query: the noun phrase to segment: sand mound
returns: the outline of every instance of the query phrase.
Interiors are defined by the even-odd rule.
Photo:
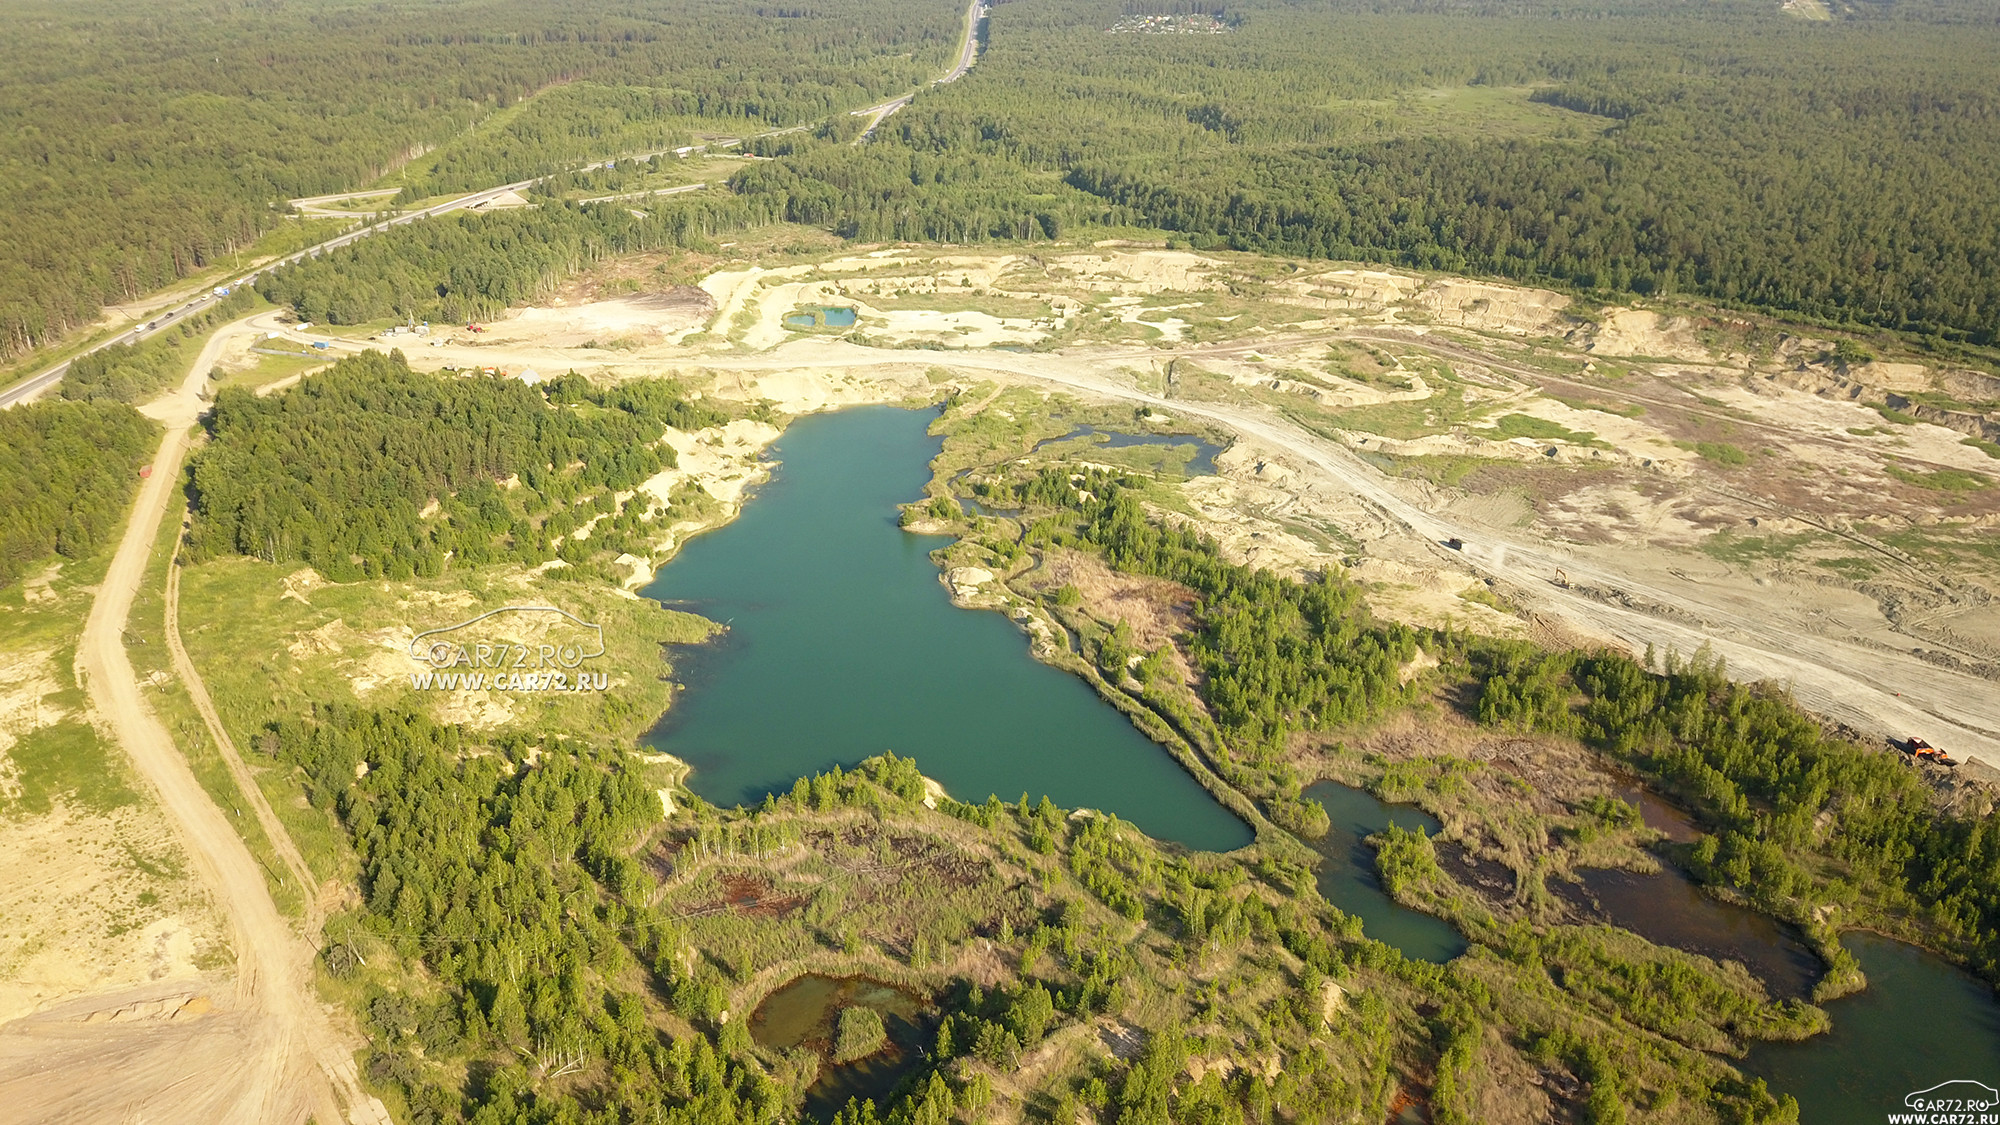
[[[1851,372],[1853,378],[1860,382],[1887,390],[1898,391],[1929,391],[1933,385],[1930,369],[1926,365],[1911,363],[1897,363],[1876,361],[1864,364]]]
[[[1648,310],[1620,309],[1607,312],[1594,331],[1586,330],[1588,341],[1586,350],[1595,354],[1682,359],[1702,363],[1709,363],[1716,357],[1700,339],[1693,325],[1683,318],[1666,317]]]
[[[1446,279],[1416,294],[1415,303],[1429,311],[1436,323],[1523,336],[1549,335],[1559,331],[1568,319],[1563,312],[1571,302],[1569,297],[1550,291],[1494,285],[1459,279]]]

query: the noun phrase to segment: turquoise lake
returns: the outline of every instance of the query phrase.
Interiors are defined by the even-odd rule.
[[[900,530],[896,505],[920,498],[942,440],[926,432],[934,413],[872,406],[802,418],[771,449],[778,468],[732,523],[688,543],[644,593],[727,624],[730,631],[706,644],[672,650],[676,678],[688,686],[647,741],[691,764],[690,788],[725,807],[789,791],[795,779],[890,750],[910,758],[961,801],[1047,795],[1060,806],[1105,809],[1156,837],[1201,850],[1230,850],[1250,843],[1252,832],[1197,784],[1174,760],[1078,678],[1032,659],[1025,634],[1000,614],[953,607],[927,553],[946,541]]]

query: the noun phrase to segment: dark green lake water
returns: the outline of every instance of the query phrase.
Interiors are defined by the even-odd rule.
[[[917,1070],[936,1034],[937,1018],[920,997],[897,987],[861,977],[836,978],[809,973],[771,993],[749,1017],[749,1031],[758,1044],[780,1050],[805,1048],[822,1056],[820,1075],[807,1091],[805,1108],[814,1120],[827,1120],[851,1100],[870,1100],[884,1106],[898,1084]],[[832,1061],[839,1012],[851,1007],[870,1007],[882,1017],[887,1037],[882,1051],[842,1065]]]
[[[778,469],[734,522],[687,544],[645,593],[729,624],[728,635],[673,653],[678,678],[689,686],[648,741],[692,765],[691,788],[717,804],[755,803],[767,793],[789,791],[796,778],[891,750],[910,758],[960,800],[1046,794],[1059,805],[1110,811],[1152,835],[1197,849],[1228,850],[1250,843],[1250,829],[1211,798],[1173,759],[1077,678],[1032,659],[1022,632],[999,614],[953,607],[927,554],[944,541],[901,531],[896,505],[920,497],[942,440],[926,433],[932,413],[873,406],[799,419],[772,448]]]
[[[1328,781],[1307,787],[1303,795],[1320,802],[1328,812],[1331,828],[1326,836],[1312,844],[1324,858],[1316,874],[1319,891],[1330,903],[1361,919],[1364,935],[1395,947],[1410,958],[1441,963],[1455,958],[1468,947],[1464,937],[1445,920],[1399,905],[1383,890],[1377,877],[1373,850],[1364,840],[1393,825],[1412,832],[1420,827],[1435,836],[1442,827],[1437,820],[1418,809],[1387,804],[1367,792]]]
[[[1829,1034],[1801,1043],[1764,1043],[1754,1046],[1741,1069],[1799,1100],[1803,1125],[1882,1125],[1891,1113],[1905,1113],[1905,1095],[1953,1080],[1972,1080],[2000,1090],[2000,1007],[1989,987],[1938,958],[1912,946],[1870,934],[1852,934],[1844,940],[1859,959],[1869,982],[1865,991],[1826,1004],[1833,1025]]]

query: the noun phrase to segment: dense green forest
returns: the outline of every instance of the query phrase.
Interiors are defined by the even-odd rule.
[[[1072,0],[1017,0],[994,8],[985,55],[967,80],[927,92],[861,149],[786,137],[787,154],[737,173],[738,191],[783,199],[786,215],[862,239],[986,240],[1053,237],[1082,223],[1164,227],[1199,245],[1488,273],[1594,291],[1697,294],[1737,303],[1991,342],[2000,328],[2000,187],[1986,171],[2000,159],[2000,100],[1994,96],[2000,25],[1991,7],[1864,5],[1870,18],[1808,24],[1763,3],[1532,5],[1474,1],[1302,4],[1253,0],[1226,6],[1233,30],[1223,35],[1104,34],[1130,5]]]
[[[1990,91],[2000,28],[1964,9],[1932,9],[1831,25],[1808,25],[1757,5],[1676,6],[1634,3],[1589,13],[1490,6],[1235,5],[1228,35],[1104,35],[1119,8],[1070,0],[1017,0],[996,10],[981,63],[964,81],[929,90],[863,146],[852,145],[852,121],[752,141],[759,160],[733,176],[734,206],[710,197],[663,201],[643,226],[673,228],[652,244],[774,218],[825,227],[849,239],[963,242],[1061,239],[1105,227],[1163,227],[1199,245],[1495,274],[1593,292],[1699,295],[1744,305],[1990,343],[2000,319],[2000,188],[1980,171],[2000,157],[2000,104]],[[436,250],[412,236],[345,266],[347,290],[450,286]],[[513,142],[476,150],[502,164],[458,175],[441,156],[432,187],[413,181],[408,194],[498,182]],[[634,95],[579,91],[545,111],[572,124],[533,131],[541,138],[595,133],[589,102]],[[669,120],[669,109],[649,102],[629,109],[633,121]],[[572,220],[551,218],[539,234],[567,245]],[[613,253],[629,238],[596,236]]]
[[[138,8],[101,0],[33,0],[0,11],[0,356],[40,345],[94,320],[102,303],[133,299],[218,260],[282,220],[276,205],[291,197],[357,188],[410,160],[407,176],[424,191],[509,182],[577,159],[666,147],[699,126],[749,132],[805,121],[901,93],[942,70],[958,38],[963,8],[948,0],[913,5],[876,0],[833,0],[807,8],[777,8],[731,0],[647,1],[611,8],[575,0],[450,0],[444,3],[277,0],[245,6],[180,0]]]
[[[648,1027],[644,995],[604,984],[649,951],[672,952],[671,920],[644,908],[645,873],[627,853],[639,832],[657,822],[658,798],[619,764],[621,756],[567,743],[534,770],[521,765],[533,742],[504,738],[492,754],[466,756],[460,731],[405,714],[379,714],[327,707],[312,721],[279,723],[268,741],[283,760],[304,770],[312,804],[339,817],[360,859],[370,928],[412,959],[421,957],[447,990],[433,999],[405,993],[377,997],[368,1014],[379,1045],[367,1062],[372,1080],[404,1087],[412,1121],[461,1121],[461,1092],[433,1075],[437,1059],[498,1048],[508,1060],[479,1085],[473,1120],[495,1122],[581,1120],[552,1113],[561,1103],[536,1091],[538,1080],[573,1053],[613,1065],[620,1098],[647,1120],[698,1125],[720,1121],[783,1121],[783,1097],[767,1077],[700,1035],[663,1043]],[[351,933],[328,944],[327,961],[337,975],[353,971],[357,945]]]
[[[262,398],[240,388],[223,391],[205,422],[211,439],[192,462],[195,521],[190,537],[191,558],[237,553],[279,562],[304,561],[334,580],[440,574],[447,566],[513,561],[534,565],[561,558],[565,576],[603,576],[602,559],[643,545],[645,522],[659,514],[648,494],[619,497],[673,462],[673,450],[662,441],[667,426],[695,429],[720,420],[713,410],[683,400],[676,385],[660,380],[629,382],[601,391],[574,374],[537,388],[512,378],[442,376],[412,373],[399,355],[370,352],[343,361],[282,394]]]
[[[1847,4],[1832,24],[1796,20],[1767,3],[1535,5],[1481,1],[1228,4],[1225,35],[1105,34],[1130,6],[1103,0],[1015,0],[994,9],[980,65],[964,81],[930,89],[861,147],[842,111],[920,84],[946,60],[960,13],[947,3],[912,8],[864,0],[800,10],[709,3],[608,11],[508,0],[215,9],[183,4],[136,15],[102,4],[13,6],[0,20],[14,81],[0,84],[0,185],[0,348],[19,351],[88,321],[103,301],[133,298],[241,246],[280,219],[271,204],[292,195],[356,187],[399,165],[406,198],[502,183],[590,158],[673,148],[703,130],[756,131],[831,117],[823,132],[767,139],[733,185],[755,213],[825,226],[856,239],[1040,240],[1098,225],[1165,227],[1194,244],[1488,273],[1601,292],[1676,293],[1990,343],[2000,321],[2000,189],[1985,172],[2000,156],[2000,107],[1991,90],[2000,24],[1989,7],[1954,3]]]
[[[935,1125],[982,1119],[999,1091],[1039,1119],[1142,1125],[1233,1125],[1383,1119],[1412,1066],[1427,1071],[1432,1119],[1456,1125],[1480,1121],[1476,1092],[1495,1047],[1577,1080],[1576,1120],[1612,1125],[1637,1106],[1686,1097],[1724,1122],[1795,1124],[1797,1108],[1680,1040],[1718,1034],[1713,1020],[1775,1018],[1782,1012],[1685,953],[1616,945],[1600,927],[1510,932],[1499,956],[1478,952],[1449,967],[1406,960],[1312,893],[1309,872],[1276,858],[1249,861],[1168,853],[1111,816],[1076,817],[1048,802],[943,802],[930,812],[917,763],[889,755],[806,779],[754,810],[720,811],[695,801],[669,821],[627,755],[570,739],[515,734],[484,738],[410,714],[322,704],[310,717],[274,720],[257,742],[341,828],[360,863],[363,907],[331,922],[322,963],[363,1006],[371,1042],[365,1072],[418,1122],[792,1122],[820,1069],[879,1040],[880,1021],[848,1017],[826,1056],[758,1045],[748,1027],[754,1002],[801,965],[844,964],[923,988],[933,1005],[924,1053],[885,1098],[851,1101],[831,1115],[834,1125]],[[788,887],[782,909],[733,909],[712,896],[776,873]],[[1136,1039],[1124,1057],[1075,1047],[1106,1025]],[[1189,1063],[1239,1053],[1281,1060],[1264,1071]]]
[[[107,402],[83,403],[54,401],[25,404],[0,412],[0,588],[16,582],[35,564],[55,554],[70,559],[82,559],[106,544],[119,526],[138,483],[139,468],[148,461],[158,438],[154,425],[129,406]]]
[[[302,320],[349,325],[389,317],[451,322],[490,318],[512,305],[545,296],[565,278],[606,256],[672,247],[709,245],[711,235],[769,220],[758,202],[721,197],[685,203],[642,219],[619,205],[548,204],[537,209],[451,217],[395,227],[340,249],[262,275],[256,287],[270,301],[292,307]]]

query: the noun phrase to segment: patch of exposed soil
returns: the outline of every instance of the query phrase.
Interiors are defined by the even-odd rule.
[[[1148,651],[1169,643],[1189,629],[1195,593],[1187,587],[1164,579],[1138,577],[1114,572],[1095,555],[1064,549],[1051,549],[1045,556],[1046,582],[1053,586],[1074,585],[1095,614],[1106,620],[1125,623],[1132,631],[1136,645]]]
[[[1478,855],[1457,842],[1440,841],[1435,844],[1440,867],[1456,881],[1471,891],[1497,913],[1508,911],[1515,905],[1517,874],[1504,864]]]
[[[186,855],[156,810],[128,807],[101,814],[59,805],[47,815],[0,818],[0,867],[21,876],[0,882],[0,1023],[81,996],[168,980],[199,981],[198,963],[224,946],[211,901],[184,877]]]
[[[574,305],[561,304],[515,311],[493,329],[510,335],[527,334],[548,347],[628,347],[656,343],[706,323],[716,310],[713,299],[704,291],[694,286],[677,286],[663,291],[626,295]]]
[[[768,918],[780,917],[802,908],[808,899],[802,895],[781,895],[774,893],[774,885],[767,877],[742,874],[724,876],[717,905],[746,916]]]

